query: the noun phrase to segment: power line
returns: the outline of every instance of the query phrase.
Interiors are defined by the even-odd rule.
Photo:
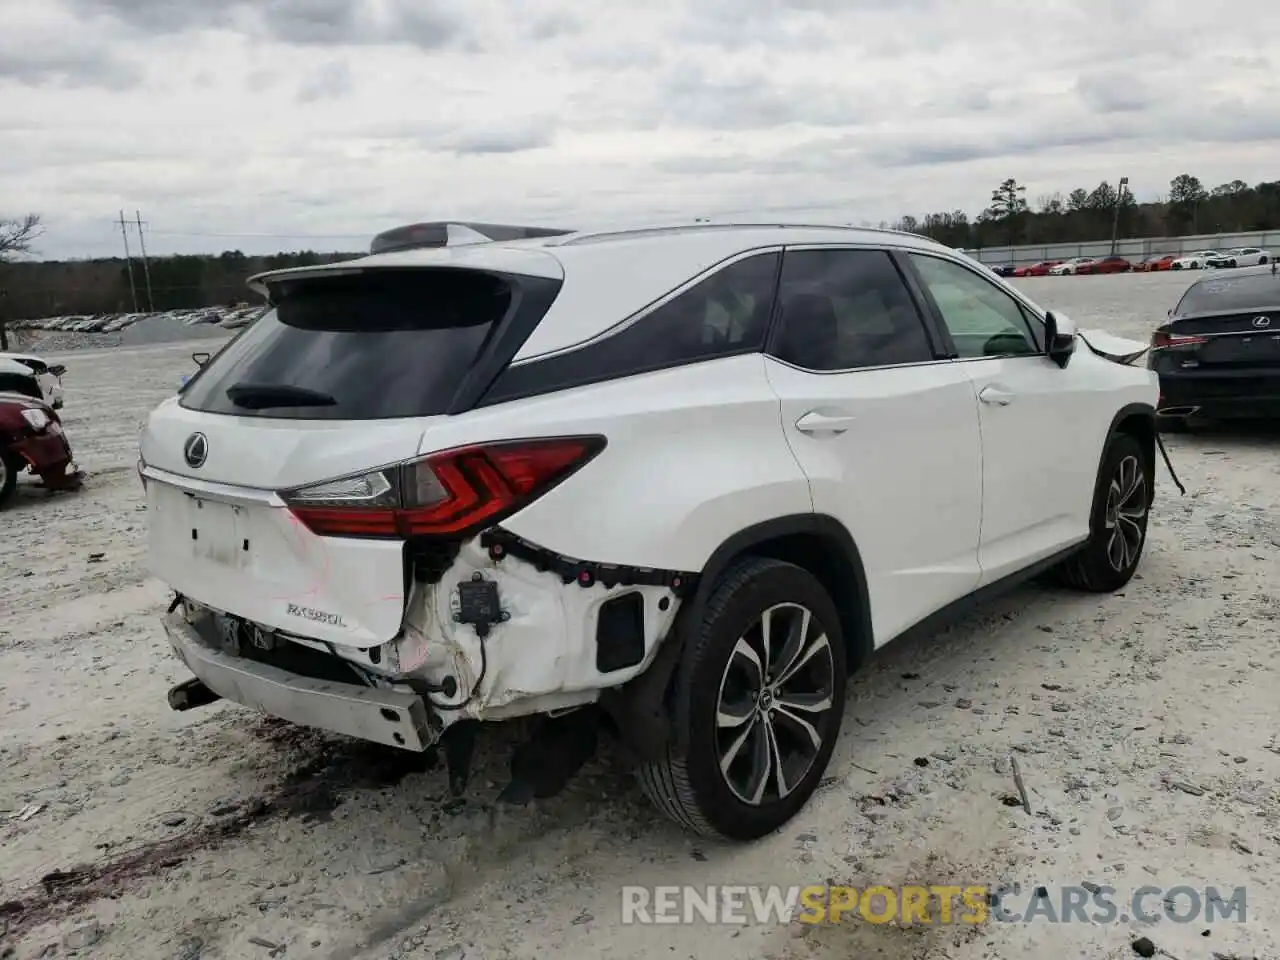
[[[119,215],[119,220],[124,246],[125,255],[132,298],[134,306],[134,311],[138,312],[138,303],[137,294],[132,265],[132,261],[128,243],[126,222],[124,216],[122,208]]]
[[[149,309],[154,312],[154,302],[152,294],[151,278],[143,233],[143,222],[140,216],[140,211],[135,210],[144,272],[147,291],[148,303]]]

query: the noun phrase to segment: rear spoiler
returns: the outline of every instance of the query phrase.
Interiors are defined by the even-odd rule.
[[[370,255],[415,249],[444,247],[466,244],[569,235],[575,231],[565,229],[470,222],[434,221],[407,225],[385,231],[375,236],[370,246]]]
[[[375,236],[370,246],[370,256],[386,253],[423,249],[434,249],[532,238],[568,236],[579,231],[566,229],[502,224],[450,221],[434,221],[406,225],[385,231]],[[270,300],[266,279],[279,274],[298,275],[338,275],[359,271],[359,266],[353,267],[350,260],[304,267],[277,269],[257,274],[248,278],[247,285],[255,292]]]

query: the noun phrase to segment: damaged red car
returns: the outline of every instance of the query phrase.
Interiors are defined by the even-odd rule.
[[[28,470],[39,478],[46,490],[73,489],[80,485],[83,475],[75,465],[70,447],[57,412],[48,404],[35,398],[12,393],[0,393],[0,509],[8,505],[15,493],[19,474]]]

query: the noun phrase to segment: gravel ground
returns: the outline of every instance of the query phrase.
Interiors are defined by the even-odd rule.
[[[1028,586],[940,635],[885,647],[851,686],[843,737],[819,794],[785,831],[751,846],[697,843],[657,817],[607,750],[560,797],[522,809],[494,806],[515,729],[485,732],[466,801],[450,801],[443,772],[418,759],[279,724],[225,704],[181,715],[167,709],[165,691],[186,674],[165,648],[157,618],[168,596],[145,567],[143,498],[134,469],[137,433],[147,413],[190,368],[190,344],[68,353],[66,425],[88,479],[82,492],[49,496],[27,487],[0,524],[0,955],[21,958],[79,956],[157,960],[288,957],[468,959],[562,955],[800,958],[1128,958],[1141,935],[1178,960],[1280,956],[1280,700],[1276,678],[1280,587],[1280,435],[1239,430],[1168,438],[1168,450],[1189,492],[1181,498],[1162,469],[1146,557],[1136,580],[1121,594],[1099,598]],[[1247,923],[989,923],[978,926],[622,926],[622,884],[825,883],[944,883],[1107,884],[1126,894],[1140,886],[1248,887]],[[1166,275],[1027,279],[1030,294],[1087,326],[1145,339],[1188,280]],[[1017,756],[1031,810],[1013,805],[1010,757]]]

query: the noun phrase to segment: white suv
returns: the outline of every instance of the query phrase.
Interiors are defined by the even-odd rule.
[[[414,751],[442,748],[455,790],[463,787],[476,722],[543,714],[505,797],[553,794],[590,755],[603,722],[635,753],[645,791],[677,822],[701,832],[748,840],[777,828],[800,810],[821,779],[840,729],[846,678],[878,647],[998,589],[1049,569],[1077,588],[1110,592],[1128,582],[1140,559],[1153,492],[1156,374],[1079,349],[1072,329],[963,255],[921,237],[889,231],[801,226],[701,225],[592,234],[577,233],[377,252],[356,261],[267,273],[251,281],[274,305],[149,416],[138,465],[147,491],[151,567],[177,594],[164,626],[194,678],[169,692],[177,710],[225,698],[296,722]]]

